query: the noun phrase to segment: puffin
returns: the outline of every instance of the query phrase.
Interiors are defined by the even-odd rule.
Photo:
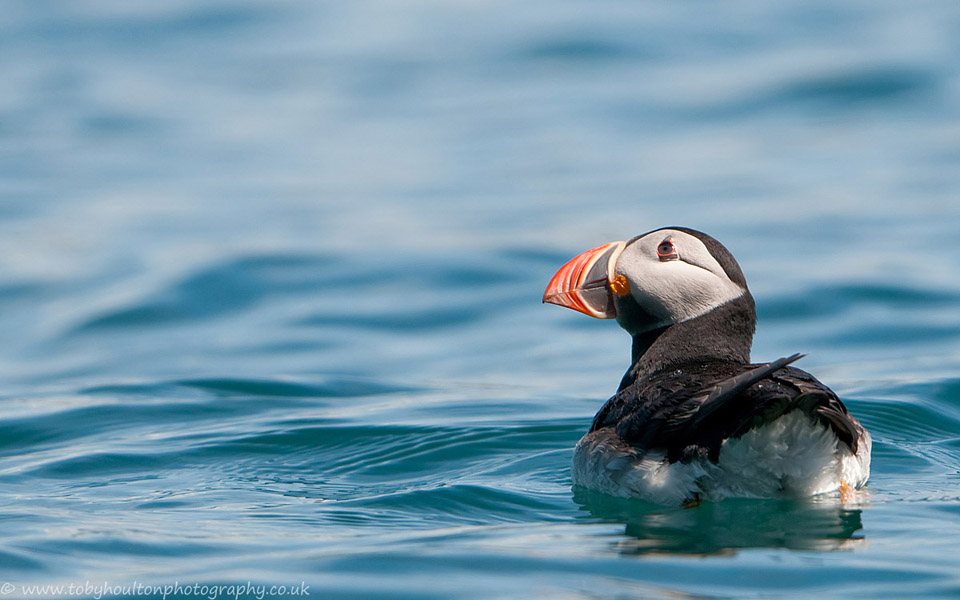
[[[577,255],[558,270],[544,291],[543,302],[566,307],[599,319],[613,319],[632,336],[632,361],[615,394],[598,411],[589,430],[575,446],[572,470],[574,486],[609,495],[641,499],[661,505],[691,506],[727,498],[798,498],[838,492],[844,502],[866,484],[870,473],[871,436],[834,393],[812,375],[791,365],[804,355],[795,354],[767,363],[751,363],[750,354],[756,323],[755,303],[739,264],[722,244],[705,233],[682,226],[652,230],[627,241],[611,242]]]

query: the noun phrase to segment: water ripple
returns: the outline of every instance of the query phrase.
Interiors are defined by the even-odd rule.
[[[502,597],[951,597],[960,587],[956,524],[960,508],[960,284],[958,222],[960,94],[960,4],[873,2],[589,3],[179,1],[172,3],[6,3],[0,21],[0,330],[0,547],[0,583],[90,580],[307,582],[314,597],[473,598]],[[730,502],[673,510],[571,491],[571,450],[628,365],[629,341],[615,325],[539,304],[543,288],[558,266],[586,247],[669,224],[693,225],[728,243],[748,274],[760,311],[755,356],[808,352],[805,364],[838,392],[874,435],[871,484],[854,502]]]

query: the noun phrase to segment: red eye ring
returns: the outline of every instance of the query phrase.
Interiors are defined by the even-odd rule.
[[[671,240],[665,239],[657,246],[657,256],[662,260],[670,260],[679,258],[677,251]]]

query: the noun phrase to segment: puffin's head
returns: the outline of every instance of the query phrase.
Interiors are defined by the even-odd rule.
[[[612,242],[580,254],[562,267],[551,279],[542,301],[574,309],[596,318],[616,318],[619,324],[632,335],[693,319],[749,293],[742,271],[730,252],[713,238],[701,232],[681,227],[673,227],[655,230],[627,241]]]

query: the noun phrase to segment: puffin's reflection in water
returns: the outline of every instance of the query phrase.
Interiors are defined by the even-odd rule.
[[[573,499],[594,518],[605,522],[625,524],[626,539],[615,542],[616,549],[625,554],[734,555],[739,549],[760,548],[780,548],[798,550],[828,551],[855,548],[865,543],[860,508],[845,505],[838,497],[769,500],[731,499],[713,503],[704,503],[694,508],[667,508],[632,499],[616,498],[576,487]]]

